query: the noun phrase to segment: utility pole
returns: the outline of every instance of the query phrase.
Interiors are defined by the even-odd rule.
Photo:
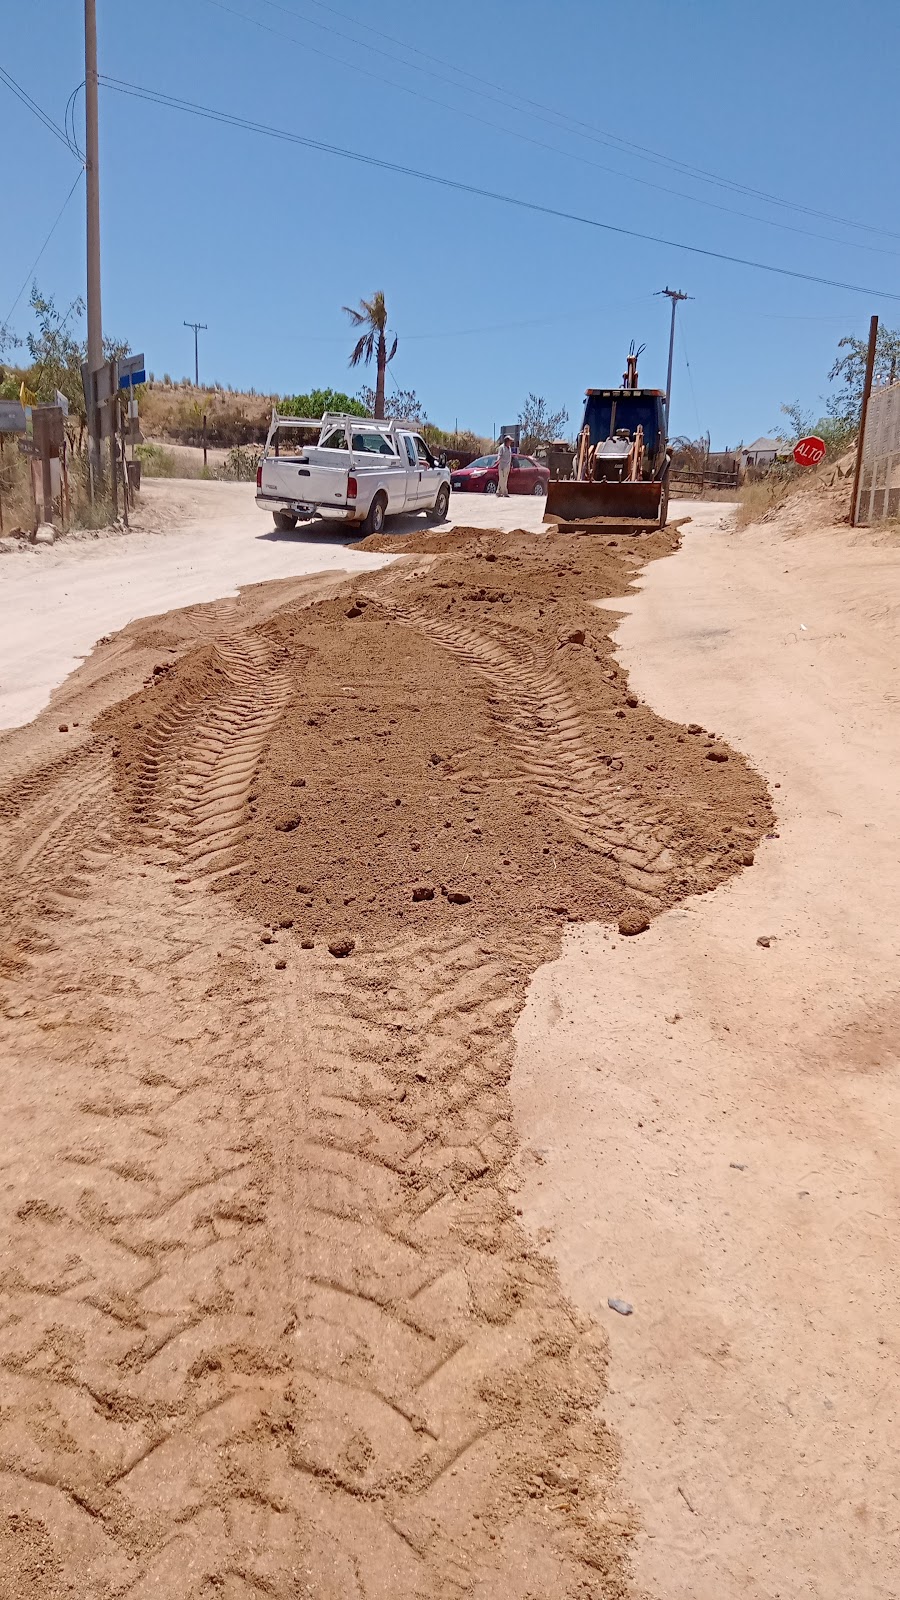
[[[98,371],[103,363],[103,345],[101,296],[98,84],[96,0],[85,0],[85,78],[87,273],[87,364],[91,376],[90,387],[94,388]],[[93,481],[99,481],[101,468],[99,410],[95,402],[89,408],[88,425],[90,462]]]
[[[185,321],[183,325],[194,330],[195,354],[195,387],[199,388],[199,368],[198,345],[198,335],[199,331],[207,331],[207,325],[196,322]]]
[[[675,327],[676,308],[679,301],[684,301],[694,298],[683,292],[675,291],[667,287],[656,293],[669,297],[671,301],[671,319],[666,390],[666,419],[667,431],[670,426],[670,406],[674,351]]]
[[[850,526],[858,526],[858,505],[868,407],[873,385],[874,372],[877,350],[879,320],[877,315],[871,315],[870,328],[863,391],[862,395],[859,427],[850,511]]]

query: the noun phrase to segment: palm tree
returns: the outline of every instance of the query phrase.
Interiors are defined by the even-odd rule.
[[[375,355],[377,366],[374,414],[376,418],[383,418],[385,405],[385,377],[387,364],[392,360],[396,352],[398,341],[396,335],[389,353],[386,338],[387,312],[383,291],[377,291],[370,300],[361,299],[358,310],[347,306],[342,307],[355,327],[368,329],[358,340],[351,355],[349,364],[352,368],[362,363],[368,365]]]

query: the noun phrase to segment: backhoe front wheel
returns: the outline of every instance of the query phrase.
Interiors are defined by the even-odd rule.
[[[361,525],[361,536],[366,537],[372,534],[380,534],[384,527],[387,501],[385,496],[380,493],[374,497],[367,514]]]

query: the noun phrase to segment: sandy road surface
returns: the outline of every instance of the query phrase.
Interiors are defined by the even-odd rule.
[[[654,1600],[713,1600],[740,1595],[825,1600],[900,1595],[898,1246],[900,1110],[898,935],[900,892],[900,552],[889,537],[837,529],[791,539],[770,525],[730,536],[694,526],[678,556],[649,566],[617,636],[633,684],[661,714],[705,723],[742,750],[774,786],[778,836],[760,847],[753,871],[660,917],[643,940],[624,943],[593,927],[570,932],[562,958],[537,974],[520,1031],[514,1099],[524,1137],[544,1154],[527,1191],[531,1227],[550,1231],[565,1286],[580,1308],[605,1320],[612,1346],[609,1415],[624,1442],[624,1481],[644,1524],[635,1545],[635,1578]],[[610,1293],[635,1303],[627,1321],[603,1309]]]
[[[572,1310],[551,1260],[524,1231],[517,1191],[524,1170],[509,1097],[514,1025],[534,969],[557,953],[568,922],[653,914],[746,869],[771,813],[763,784],[733,750],[658,717],[637,699],[610,653],[611,620],[591,599],[620,593],[644,555],[672,548],[671,534],[640,543],[447,532],[383,571],[358,573],[341,593],[322,575],[245,588],[239,596],[134,623],[96,650],[34,723],[0,738],[0,1593],[21,1600],[260,1600],[624,1600],[631,1516],[616,1487],[617,1446],[603,1415],[608,1346],[596,1320]]]

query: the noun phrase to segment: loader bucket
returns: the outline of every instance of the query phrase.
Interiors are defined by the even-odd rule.
[[[661,526],[664,513],[664,483],[657,481],[591,482],[561,480],[548,483],[544,521],[602,529],[603,525],[630,526],[651,530]]]

